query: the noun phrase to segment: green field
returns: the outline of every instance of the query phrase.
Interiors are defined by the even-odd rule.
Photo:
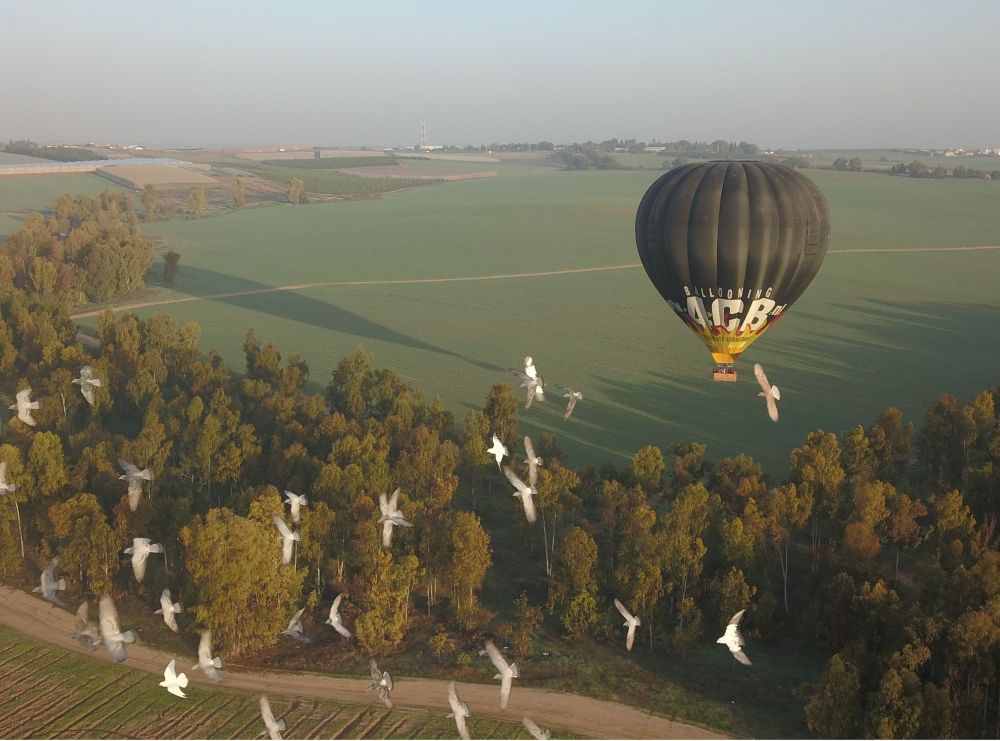
[[[742,383],[722,386],[709,382],[710,359],[698,341],[668,311],[640,269],[470,282],[335,287],[268,293],[141,310],[145,316],[159,310],[203,325],[202,347],[216,347],[233,367],[240,370],[245,329],[309,360],[314,388],[322,388],[338,360],[361,344],[430,395],[440,395],[457,416],[481,407],[492,384],[513,381],[507,370],[529,352],[548,381],[579,388],[586,397],[569,423],[561,420],[561,400],[552,397],[522,415],[524,432],[554,431],[570,455],[570,465],[618,461],[646,445],[703,440],[714,458],[744,450],[763,461],[774,476],[783,477],[789,450],[818,428],[839,432],[858,423],[869,424],[883,407],[893,403],[918,423],[927,403],[946,391],[964,397],[996,383],[997,346],[979,341],[983,329],[1000,318],[993,277],[1000,273],[1000,252],[830,254],[813,285],[780,325],[745,353]],[[330,280],[388,280],[491,275],[633,264],[638,262],[632,234],[635,206],[655,172],[569,172],[511,165],[497,178],[421,188],[373,201],[255,209],[197,222],[181,220],[151,225],[147,230],[183,256],[177,290],[149,289],[149,298],[183,297]],[[990,182],[910,180],[875,174],[809,171],[831,202],[834,250],[1000,244],[1000,189]],[[763,413],[749,369],[761,360],[783,392],[782,421],[774,426]]]
[[[119,190],[120,188],[109,181],[96,175],[87,173],[56,174],[11,176],[0,176],[0,242],[19,228],[24,214],[31,211],[44,211],[50,209],[57,198],[66,193],[95,195],[108,188]]]
[[[0,626],[0,738],[255,738],[264,732],[257,694],[192,684],[185,691],[187,699],[175,697],[157,685],[162,677],[111,664],[101,651],[91,657],[27,639],[20,634]],[[298,698],[274,694],[268,696],[276,716],[285,716],[288,727],[284,738],[344,738],[429,739],[454,737],[454,722],[442,712],[397,709],[388,710],[380,703],[354,705],[310,698]],[[475,738],[523,738],[528,734],[520,724],[473,716],[467,723]]]

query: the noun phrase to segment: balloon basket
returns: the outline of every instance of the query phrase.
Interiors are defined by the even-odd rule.
[[[738,379],[737,371],[732,366],[721,366],[713,369],[712,377],[714,381],[718,382],[731,383],[736,382]]]

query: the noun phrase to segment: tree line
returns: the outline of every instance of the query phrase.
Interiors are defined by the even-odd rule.
[[[50,216],[34,213],[29,215],[22,226],[0,246],[0,283],[7,290],[22,291],[73,304],[108,301],[141,289],[152,262],[151,244],[139,233],[138,220],[130,195],[109,190],[95,197],[65,195],[56,200]]]
[[[58,161],[71,162],[109,159],[105,156],[85,148],[66,145],[59,145],[41,146],[29,140],[11,140],[4,147],[4,151],[8,153],[17,154]]]
[[[816,430],[789,454],[788,472],[776,481],[746,454],[713,461],[697,442],[638,450],[627,465],[569,468],[555,436],[539,436],[538,523],[529,526],[486,448],[493,433],[518,457],[523,438],[518,423],[519,398],[507,384],[497,384],[461,422],[360,348],[339,362],[321,393],[310,393],[308,361],[246,332],[242,373],[231,373],[215,350],[201,351],[197,323],[178,324],[168,316],[101,315],[95,347],[81,345],[64,300],[5,281],[0,286],[0,366],[7,395],[31,385],[38,428],[6,422],[0,452],[16,490],[0,499],[0,575],[6,582],[33,582],[48,559],[57,554],[72,594],[132,593],[152,605],[168,586],[199,628],[210,628],[228,655],[248,654],[274,644],[289,615],[304,603],[314,610],[340,592],[350,595],[341,610],[364,650],[378,655],[403,647],[419,613],[436,628],[428,650],[445,657],[489,632],[509,641],[515,654],[532,653],[538,632],[556,630],[581,641],[621,642],[619,618],[608,606],[615,596],[643,620],[637,652],[669,653],[681,662],[693,642],[714,639],[735,611],[748,607],[744,628],[758,654],[791,635],[820,644],[830,657],[818,682],[801,689],[806,720],[814,734],[832,737],[976,737],[996,733],[1000,719],[1000,556],[996,523],[1000,488],[1000,387],[965,401],[944,395],[931,406],[919,431],[890,406],[871,424],[837,434]],[[283,511],[281,490],[307,494],[293,566],[282,566],[272,518]],[[508,610],[482,588],[497,552],[531,587]],[[401,508],[414,526],[397,532],[392,550],[380,547],[377,497],[399,486]],[[120,550],[137,535],[165,544],[165,556],[151,562],[142,585],[132,580]],[[127,504],[119,459],[152,469],[155,477],[134,513]],[[91,408],[71,381],[85,363],[105,382]]]
[[[962,165],[957,166],[950,171],[942,165],[931,167],[920,161],[915,160],[910,163],[898,163],[892,166],[889,171],[892,175],[920,178],[928,178],[939,179],[950,177],[964,179],[987,179],[1000,182],[1000,170],[987,171],[973,168],[968,168]]]

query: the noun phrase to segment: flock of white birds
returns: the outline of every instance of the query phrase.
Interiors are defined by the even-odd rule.
[[[116,607],[110,596],[103,595],[98,602],[99,624],[89,621],[89,604],[85,600],[76,611],[76,630],[71,636],[92,651],[103,645],[116,663],[127,660],[126,645],[137,641],[134,631],[121,631]],[[516,491],[528,523],[536,523],[534,500],[538,471],[544,460],[536,455],[530,436],[523,437],[527,483],[509,466],[500,464],[511,453],[496,434],[492,434],[492,446],[487,449]],[[521,677],[518,665],[508,660],[492,641],[486,641],[484,653],[498,671],[494,678],[500,680],[500,709],[507,710],[513,680]],[[412,527],[398,506],[399,487],[391,495],[379,494],[382,547],[390,549],[394,527]],[[137,510],[143,493],[143,482],[153,480],[149,468],[141,469],[126,460],[119,461],[131,511]],[[164,554],[163,545],[137,536],[123,552],[129,556],[136,581],[143,581],[149,554]],[[526,390],[525,410],[530,409],[534,400],[544,401],[544,381],[530,356],[524,357],[524,371],[510,369]],[[201,632],[197,662],[190,671],[199,669],[214,682],[222,682],[222,658],[212,656],[211,630]],[[66,589],[66,579],[56,577],[59,560],[55,556],[40,575],[40,585],[33,590],[54,605],[65,607],[58,593]],[[717,642],[725,645],[740,664],[752,664],[743,650],[745,640],[737,627],[746,610],[736,613]],[[472,716],[468,705],[459,699],[454,681],[448,686],[449,717],[454,718],[460,738],[470,739],[466,718]],[[389,671],[380,670],[374,658],[369,663],[372,682],[369,687],[389,709],[394,682]],[[295,543],[300,541],[300,533],[290,528],[281,515],[272,518],[282,544],[281,559],[284,566],[292,563]],[[753,367],[770,419],[778,421],[777,400],[781,399],[778,387],[771,385],[759,363]],[[10,406],[21,422],[34,428],[37,424],[30,412],[39,408],[39,403],[31,400],[30,387],[16,393],[16,404]],[[172,599],[169,589],[163,590],[156,614],[162,615],[166,628],[178,633],[176,617],[184,608]],[[176,660],[172,659],[164,670],[164,680],[159,685],[182,699],[189,680],[183,672],[176,673]],[[94,389],[103,387],[89,365],[81,368],[80,377],[73,380],[91,407],[95,402]],[[270,739],[279,739],[286,726],[284,719],[275,719],[266,695],[260,697],[261,716]],[[624,619],[626,651],[631,651],[640,619],[615,597],[613,603]],[[347,641],[353,637],[341,618],[340,608],[344,595],[338,594],[331,605],[326,623]],[[302,623],[305,606],[297,611],[282,634],[304,644],[311,643]],[[308,505],[307,497],[285,490],[285,499],[293,525],[299,524],[302,508]],[[558,383],[568,401],[564,419],[569,419],[584,394]],[[0,461],[0,497],[17,489],[7,478],[7,463]],[[522,723],[535,739],[547,739],[551,735],[526,716]]]

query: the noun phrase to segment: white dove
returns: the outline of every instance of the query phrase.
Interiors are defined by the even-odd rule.
[[[345,638],[350,639],[352,636],[351,632],[343,625],[339,612],[339,606],[343,598],[343,594],[338,594],[330,608],[329,615],[325,623],[330,625]]]
[[[294,544],[295,541],[301,541],[300,532],[290,530],[280,515],[274,515],[273,521],[279,532],[282,543],[282,563],[286,565],[291,563]]]
[[[141,470],[133,464],[120,458],[119,465],[126,472],[118,478],[121,480],[126,480],[128,485],[128,498],[130,510],[134,512],[138,506],[142,492],[142,480],[148,481],[152,479],[152,472],[147,468]]]
[[[509,466],[504,466],[503,469],[504,474],[516,490],[513,496],[520,498],[527,521],[533,524],[536,520],[536,514],[533,501],[533,495],[537,493],[535,486],[529,486],[519,479]]]
[[[530,436],[524,436],[524,445],[526,457],[525,462],[529,466],[528,475],[529,480],[528,482],[531,486],[535,486],[537,482],[537,472],[538,468],[543,462],[541,457],[536,456]]]
[[[81,392],[84,397],[91,406],[95,404],[94,388],[102,387],[102,380],[93,376],[91,365],[84,365],[80,371],[80,377],[72,380],[72,383],[80,385]]]
[[[0,461],[0,496],[16,491],[16,485],[7,481],[7,472],[8,466],[7,461]]]
[[[29,387],[15,393],[16,403],[9,406],[9,410],[16,410],[18,419],[22,421],[23,423],[33,427],[37,425],[31,413],[31,410],[39,409],[39,402],[30,400],[32,389]]]
[[[519,678],[519,670],[516,663],[508,663],[493,642],[488,640],[485,645],[488,656],[498,672],[493,679],[501,679],[500,702],[501,709],[505,710],[507,706],[511,689],[512,678]]]
[[[736,660],[745,665],[751,665],[751,662],[742,649],[744,645],[744,640],[742,635],[738,629],[738,625],[745,612],[745,609],[738,611],[732,618],[727,626],[724,635],[717,639],[717,643],[726,645]]]
[[[178,603],[172,602],[170,590],[165,588],[161,594],[160,601],[161,608],[153,612],[162,615],[166,624],[173,632],[178,633],[178,628],[176,621],[175,614],[182,612],[182,606]]]
[[[405,519],[402,513],[398,508],[398,497],[401,489],[396,488],[390,497],[386,497],[385,493],[380,493],[379,498],[379,504],[382,515],[379,520],[382,524],[382,542],[384,547],[390,548],[393,530],[393,526],[397,526],[412,527],[412,524]]]
[[[66,582],[65,578],[55,579],[55,571],[58,565],[59,561],[58,557],[54,557],[50,561],[45,569],[41,572],[40,579],[40,585],[31,591],[40,593],[45,600],[59,606],[65,606],[58,596],[58,591],[62,591],[66,589]]]
[[[568,419],[572,414],[576,404],[580,400],[584,398],[582,393],[574,390],[567,386],[557,384],[557,387],[567,392],[562,396],[569,399],[566,411],[564,415],[564,419]]]
[[[626,638],[626,647],[627,651],[631,651],[634,641],[636,631],[636,627],[641,625],[641,620],[636,616],[632,615],[626,607],[615,597],[614,604],[625,620],[624,626],[628,628]]]
[[[214,682],[218,683],[223,681],[222,675],[216,670],[222,668],[223,664],[221,657],[212,657],[211,640],[211,630],[206,630],[201,633],[198,651],[198,663],[192,667],[192,671],[199,669]]]
[[[284,719],[275,719],[266,695],[261,695],[260,700],[261,713],[269,738],[273,741],[280,741],[282,737],[280,732],[286,730],[286,723]]]
[[[520,387],[524,387],[527,389],[525,406],[525,410],[529,409],[536,398],[540,401],[544,401],[544,396],[543,379],[539,376],[533,376],[515,369],[510,369],[511,373],[521,379]]]
[[[294,524],[299,524],[300,520],[300,508],[308,504],[307,499],[305,495],[298,495],[285,489],[284,493],[286,497],[286,503],[290,505],[290,514]]]
[[[459,700],[457,693],[455,682],[453,680],[449,685],[448,694],[449,704],[452,712],[447,714],[447,717],[454,718],[460,738],[468,741],[471,737],[465,719],[471,716],[471,713],[468,704]]]
[[[495,457],[499,470],[501,462],[504,456],[509,456],[508,449],[502,443],[496,434],[492,434],[492,447],[487,449],[488,454],[489,453]]]
[[[188,678],[184,673],[176,674],[175,669],[175,661],[173,658],[164,670],[164,681],[159,683],[159,686],[166,688],[169,693],[182,698],[186,698],[186,695],[182,692],[182,688],[186,688],[188,684]]]
[[[530,717],[525,717],[521,720],[524,726],[533,737],[539,741],[545,741],[551,738],[551,731],[547,730],[543,731]]]
[[[162,544],[153,544],[149,538],[135,537],[131,547],[124,549],[124,553],[132,556],[131,561],[134,573],[138,582],[142,582],[145,574],[147,558],[150,553],[162,553],[163,549]]]
[[[380,698],[388,708],[392,708],[392,703],[390,694],[394,687],[393,679],[388,671],[380,671],[374,658],[369,661],[370,674],[373,681],[368,689],[376,689]]]
[[[770,385],[766,375],[762,367],[759,363],[754,363],[754,374],[762,390],[757,395],[765,399],[768,415],[773,422],[777,422],[779,417],[776,400],[780,400],[780,391],[778,387]]]
[[[104,594],[99,601],[99,616],[101,636],[104,644],[113,660],[118,664],[128,658],[124,644],[135,642],[136,638],[135,634],[132,630],[121,632],[119,624],[117,611],[110,596]]]
[[[95,650],[102,642],[99,628],[96,623],[89,621],[89,603],[85,600],[79,607],[76,613],[75,630],[72,637],[78,640],[83,647]]]
[[[287,635],[300,643],[307,644],[312,641],[304,634],[304,630],[301,618],[306,608],[302,607],[291,619],[286,629],[282,631],[282,635]]]

